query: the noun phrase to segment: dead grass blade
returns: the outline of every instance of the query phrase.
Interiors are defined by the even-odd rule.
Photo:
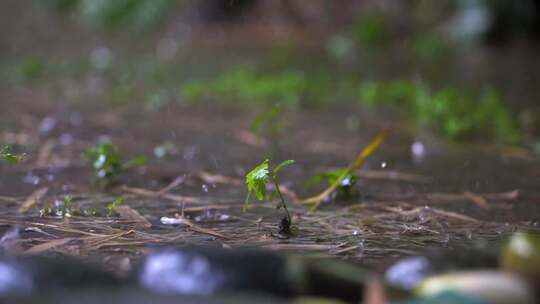
[[[184,225],[188,227],[193,231],[217,237],[224,239],[230,239],[230,238],[222,234],[211,229],[204,228],[198,225],[197,225],[192,221],[188,219],[182,217],[170,218],[162,217],[161,222],[165,224],[174,225]]]
[[[45,167],[49,164],[52,152],[56,144],[55,140],[51,139],[49,139],[42,145],[38,153],[38,156],[35,165],[37,167]]]
[[[463,194],[464,196],[477,205],[482,208],[486,209],[490,209],[490,207],[486,199],[480,195],[467,191],[466,190]]]
[[[191,197],[172,194],[166,193],[159,193],[159,191],[153,191],[141,188],[130,187],[123,185],[120,189],[125,192],[136,194],[141,196],[152,197],[160,197],[168,199],[174,201],[178,202],[191,203],[201,203],[201,200],[195,197]]]
[[[159,196],[160,196],[168,192],[182,184],[187,178],[186,174],[185,175],[179,176],[173,180],[170,184],[164,187],[155,193]]]
[[[199,179],[205,183],[214,184],[224,184],[236,186],[241,186],[244,184],[242,180],[238,178],[231,177],[217,174],[210,173],[205,171],[198,171],[193,173],[193,176]]]
[[[237,129],[236,131],[235,129],[234,135],[236,139],[245,144],[250,146],[259,147],[264,147],[268,145],[267,141],[263,139],[258,137],[254,134],[246,130],[241,129]]]
[[[25,213],[47,194],[48,190],[48,187],[43,187],[36,190],[30,195],[28,197],[23,203],[20,207],[18,211],[20,213]]]
[[[30,248],[23,252],[24,255],[37,255],[66,244],[75,239],[73,238],[63,238],[61,239],[56,239],[30,247]]]
[[[138,227],[147,228],[151,228],[152,224],[143,216],[136,210],[126,205],[119,205],[114,208],[115,212],[117,212],[122,219],[125,219],[134,222]]]
[[[367,179],[380,180],[386,180],[407,182],[420,183],[427,183],[432,182],[430,178],[420,175],[415,174],[396,171],[378,170],[357,170],[356,175],[361,178]]]

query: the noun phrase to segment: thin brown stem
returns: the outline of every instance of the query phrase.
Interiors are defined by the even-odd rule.
[[[284,209],[289,223],[293,223],[291,221],[291,217],[285,202],[285,200],[282,194],[278,183],[276,180],[275,176],[272,175],[271,179],[276,189],[276,191],[280,199],[280,205],[278,205]]]

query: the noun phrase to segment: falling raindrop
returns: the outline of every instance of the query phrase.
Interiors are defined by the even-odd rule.
[[[41,178],[33,173],[34,172],[30,172],[23,177],[23,182],[34,185],[38,185],[41,181]]]
[[[72,134],[68,133],[63,133],[59,138],[59,140],[60,144],[65,146],[69,145],[73,142],[73,138]]]
[[[387,167],[387,163],[386,162],[382,162],[381,164],[381,168],[383,168],[383,169]]]
[[[192,145],[184,149],[183,154],[184,159],[189,160],[193,159],[193,158],[197,152],[197,150],[198,150],[196,146]]]
[[[92,51],[90,55],[90,62],[93,67],[97,69],[104,69],[108,67],[111,63],[112,59],[112,54],[109,48],[105,47],[98,47],[93,50]]]
[[[206,193],[208,193],[209,189],[207,185],[205,184],[203,184],[202,187],[202,191]]]
[[[359,257],[363,256],[365,251],[365,239],[361,239],[358,244],[357,255]]]
[[[429,221],[431,217],[431,209],[430,207],[426,205],[420,212],[418,216],[418,218],[420,221],[420,222],[424,223]]]
[[[170,38],[164,38],[159,41],[156,47],[156,56],[159,61],[165,62],[173,60],[177,53],[179,48],[179,44],[177,40]]]
[[[82,124],[82,117],[81,113],[77,112],[74,112],[69,115],[69,119],[70,123],[74,126],[78,126]]]
[[[41,120],[38,128],[40,133],[43,134],[47,134],[53,130],[55,128],[57,121],[54,117],[48,116]]]
[[[414,160],[419,161],[423,159],[425,155],[426,151],[425,146],[422,142],[416,141],[411,145],[411,153]]]
[[[347,117],[345,121],[347,130],[352,131],[356,131],[358,130],[360,125],[360,121],[358,117],[354,115],[351,115]]]

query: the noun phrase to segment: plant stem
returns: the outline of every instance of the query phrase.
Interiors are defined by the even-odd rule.
[[[289,222],[289,224],[292,224],[291,217],[287,207],[283,196],[280,190],[279,185],[277,182],[275,177],[271,177],[273,183],[276,189],[276,191],[280,199],[280,207],[281,207],[285,210],[287,218]]]

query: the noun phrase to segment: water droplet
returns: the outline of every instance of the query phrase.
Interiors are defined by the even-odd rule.
[[[38,185],[41,181],[41,178],[33,173],[34,172],[30,172],[24,176],[23,181],[23,182],[34,185]]]
[[[69,115],[69,119],[70,123],[74,126],[78,126],[82,124],[82,115],[78,112],[74,112]]]
[[[358,117],[354,115],[351,115],[347,117],[345,122],[346,124],[346,128],[350,131],[355,131],[359,129],[360,122]]]
[[[422,222],[426,222],[430,220],[431,216],[431,208],[428,206],[424,206],[424,208],[419,212],[418,219]]]
[[[53,130],[55,127],[57,122],[55,118],[53,117],[47,116],[41,121],[38,128],[40,133],[42,134],[46,134]]]
[[[411,151],[413,158],[418,160],[423,158],[425,155],[426,151],[425,147],[423,143],[418,141],[415,141],[411,146]]]
[[[365,244],[365,239],[361,239],[358,244],[358,250],[357,248],[358,253],[357,256],[359,256],[359,257],[364,255],[365,247],[366,247]]]
[[[202,187],[202,191],[206,193],[208,193],[209,190],[207,185],[205,184],[203,184]]]
[[[69,133],[64,133],[60,136],[59,140],[60,144],[66,146],[66,145],[70,145],[73,141],[73,136]]]
[[[93,67],[97,69],[104,69],[108,67],[112,61],[112,54],[109,48],[105,47],[100,47],[96,48],[91,52],[90,57],[90,62]]]
[[[156,56],[159,61],[166,62],[171,60],[175,57],[177,53],[179,48],[179,44],[177,40],[170,38],[164,38],[159,41],[156,47]]]
[[[184,159],[189,160],[193,159],[197,151],[198,150],[196,146],[190,146],[186,148],[185,148],[183,152],[183,155]]]

